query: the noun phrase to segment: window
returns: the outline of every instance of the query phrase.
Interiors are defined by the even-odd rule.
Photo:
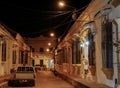
[[[20,72],[34,72],[34,71],[33,67],[18,67],[17,71]]]
[[[28,64],[28,52],[25,52],[25,60],[24,64]]]
[[[102,25],[102,57],[103,63],[103,67],[108,68],[113,68],[113,52],[112,39],[112,22],[106,21],[107,22],[103,22]]]
[[[43,60],[40,60],[40,66],[43,66]]]
[[[60,64],[64,63],[64,48],[60,49],[57,51],[56,59],[57,63],[57,64],[62,65]]]
[[[2,42],[2,61],[6,61],[6,41],[4,39]]]
[[[19,50],[19,64],[21,64],[21,50]]]
[[[74,41],[72,45],[72,64],[76,64],[76,42]]]
[[[13,50],[12,55],[12,64],[16,64],[16,50]]]
[[[94,35],[89,29],[88,36],[89,46],[88,47],[88,51],[89,63],[90,65],[95,66],[95,44],[94,39]]]
[[[77,40],[73,42],[72,47],[72,63],[75,64],[80,64],[80,42],[81,41]]]
[[[71,52],[70,54],[71,49],[72,48],[68,47],[68,52],[67,50],[68,54],[67,57],[68,55],[67,59],[67,63],[69,63],[70,58],[71,54]]]
[[[40,48],[39,52],[43,52],[44,51],[43,48]]]
[[[76,45],[76,64],[80,64],[80,41],[79,40],[75,41],[77,42]]]
[[[35,50],[36,49],[32,48],[32,52],[35,52]]]
[[[24,55],[24,51],[21,51],[21,64],[23,64]]]

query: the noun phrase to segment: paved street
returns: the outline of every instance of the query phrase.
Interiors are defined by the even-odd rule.
[[[74,88],[74,87],[70,85],[70,84],[58,77],[55,77],[54,74],[50,71],[41,71],[37,73],[37,75],[38,79],[36,80],[37,82],[36,88]]]
[[[54,76],[54,74],[50,71],[39,71],[38,73],[37,71],[36,78],[37,78],[36,81],[36,86],[33,88],[74,88],[74,87],[65,81],[58,77]],[[22,88],[20,87],[8,87],[11,88]],[[32,88],[30,87],[21,87],[24,88]]]

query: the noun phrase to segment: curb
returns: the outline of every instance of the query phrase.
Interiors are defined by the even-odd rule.
[[[80,82],[74,79],[72,79],[72,78],[58,72],[56,73],[57,75],[58,76],[72,85],[76,88],[112,88],[107,86],[101,84],[100,86],[99,84],[95,86],[94,84],[94,86],[89,84],[88,85]]]
[[[87,86],[73,79],[72,79],[65,75],[58,72],[57,73],[57,74],[59,77],[73,85],[75,88],[91,88]]]

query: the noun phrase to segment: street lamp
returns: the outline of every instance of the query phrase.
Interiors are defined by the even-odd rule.
[[[51,46],[51,43],[49,41],[48,45]]]
[[[77,11],[75,7],[68,5],[62,0],[63,1],[59,1],[58,4],[59,7],[65,7],[65,6],[69,7],[73,9],[72,14],[72,19],[75,20],[77,19]]]
[[[54,33],[50,33],[50,36],[53,37],[55,36]]]
[[[77,9],[76,8],[67,4],[62,0],[58,2],[58,6],[61,7],[65,7],[66,6],[73,9]]]
[[[61,7],[64,7],[65,6],[65,2],[64,1],[60,1],[59,3],[58,1],[58,5]]]
[[[49,52],[50,51],[47,47],[46,51]]]

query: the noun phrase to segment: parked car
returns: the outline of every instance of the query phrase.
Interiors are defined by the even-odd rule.
[[[14,78],[8,81],[8,86],[35,86],[35,82],[36,76],[35,70],[33,66],[19,66],[16,71],[14,75]]]

